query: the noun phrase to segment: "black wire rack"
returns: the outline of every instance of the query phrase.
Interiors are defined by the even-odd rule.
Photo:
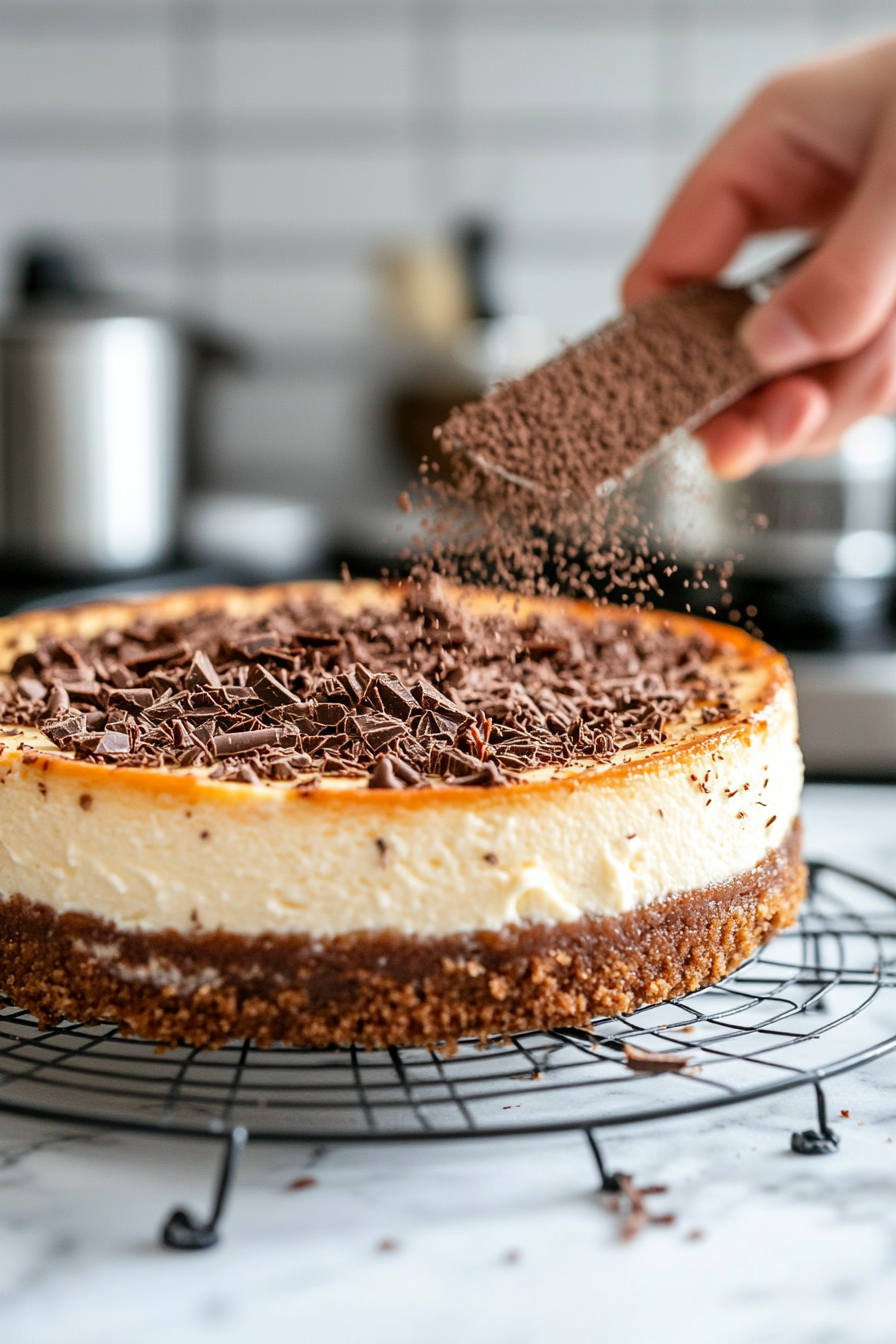
[[[171,1215],[162,1233],[167,1244],[184,1249],[212,1245],[242,1149],[248,1139],[325,1143],[480,1138],[579,1130],[587,1136],[605,1191],[617,1185],[604,1162],[596,1132],[609,1127],[656,1121],[757,1099],[791,1088],[814,1086],[819,1127],[792,1134],[793,1150],[811,1155],[835,1151],[839,1141],[827,1121],[822,1082],[896,1049],[886,1014],[867,1011],[896,984],[896,890],[827,863],[810,864],[810,892],[798,923],[719,984],[664,1004],[593,1021],[587,1028],[561,1028],[460,1045],[455,1053],[409,1048],[387,1050],[256,1048],[248,1039],[214,1051],[184,1047],[162,1051],[152,1042],[121,1037],[113,1024],[64,1023],[47,1030],[0,995],[0,1110],[98,1126],[221,1139],[225,1146],[210,1218],[202,1220],[181,1209]]]

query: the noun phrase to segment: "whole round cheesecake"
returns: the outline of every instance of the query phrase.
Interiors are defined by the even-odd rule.
[[[698,989],[729,973],[794,917],[805,891],[798,816],[802,776],[792,680],[784,658],[742,631],[690,617],[551,600],[517,600],[472,591],[361,583],[198,590],[145,601],[37,612],[0,621],[0,991],[42,1020],[110,1020],[145,1038],[204,1046],[250,1036],[259,1044],[436,1045],[467,1037],[576,1024]]]

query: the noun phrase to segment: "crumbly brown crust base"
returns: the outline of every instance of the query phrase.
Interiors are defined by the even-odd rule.
[[[126,931],[88,913],[57,913],[18,894],[0,902],[0,990],[48,1027],[62,1019],[117,1022],[123,1033],[171,1044],[218,1047],[231,1039],[251,1037],[264,1048],[278,1041],[291,1045],[429,1046],[458,1039],[577,1024],[681,995],[718,981],[794,920],[806,890],[806,870],[801,860],[801,828],[797,821],[784,843],[752,870],[721,885],[681,894],[619,916],[586,916],[569,924],[508,926],[496,932],[480,931],[422,938],[391,932],[362,932],[320,939],[298,934],[249,936],[224,932]]]

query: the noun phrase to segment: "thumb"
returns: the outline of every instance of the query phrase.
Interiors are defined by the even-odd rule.
[[[892,108],[876,137],[865,173],[844,213],[816,252],[763,304],[752,310],[742,322],[741,337],[761,369],[771,375],[850,355],[868,343],[884,325],[896,305],[896,117]]]

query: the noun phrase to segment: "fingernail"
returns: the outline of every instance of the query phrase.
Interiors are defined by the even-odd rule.
[[[786,308],[772,300],[751,310],[741,322],[738,335],[764,373],[773,373],[807,366],[816,360],[817,354],[815,344],[798,321]]]

